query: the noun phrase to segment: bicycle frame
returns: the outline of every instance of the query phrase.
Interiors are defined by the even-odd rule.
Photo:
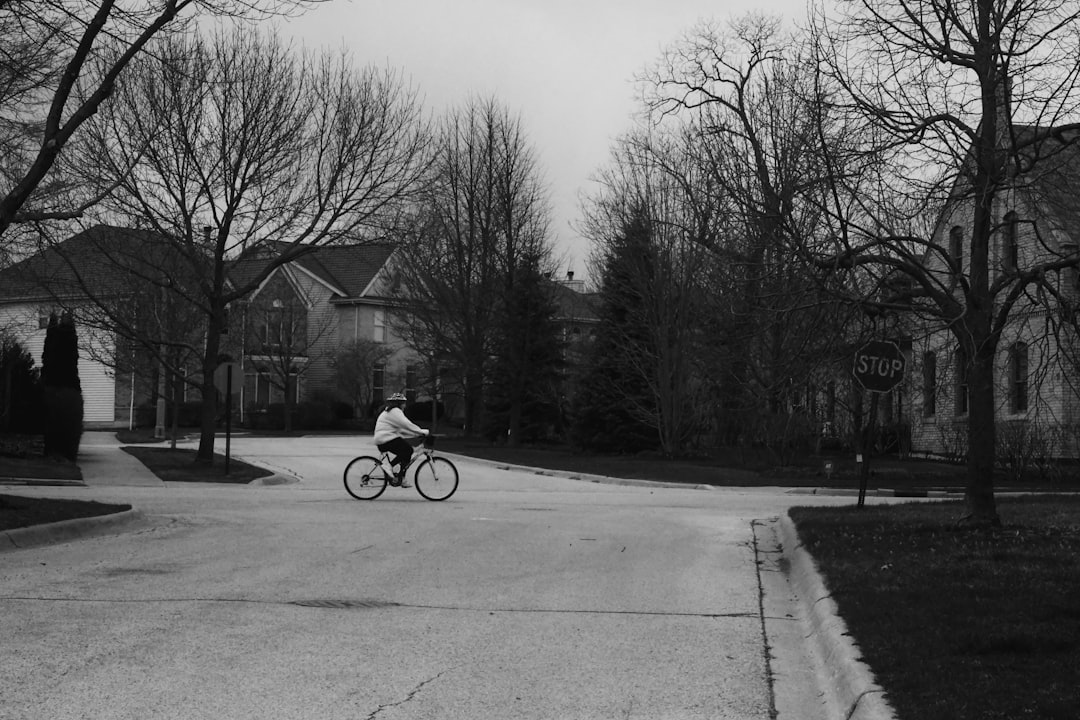
[[[401,468],[400,472],[404,476],[410,468],[417,464],[418,459],[434,457],[435,453],[434,447],[429,447],[426,445],[420,445],[415,448],[408,464]],[[390,461],[391,452],[383,452],[379,458],[381,467],[389,479],[394,477],[393,467]]]

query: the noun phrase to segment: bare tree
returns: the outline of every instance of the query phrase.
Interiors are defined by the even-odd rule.
[[[332,313],[313,313],[307,301],[295,291],[291,283],[282,278],[265,288],[245,304],[244,333],[244,351],[246,356],[253,358],[255,368],[270,385],[281,392],[283,400],[284,430],[290,433],[293,429],[293,417],[300,384],[312,365],[329,356],[331,351],[326,342],[337,329],[337,315]]]
[[[712,232],[687,235],[711,250],[716,266],[711,287],[712,376],[725,378],[712,399],[722,410],[718,422],[733,429],[724,435],[773,444],[787,444],[797,414],[802,435],[809,431],[806,411],[813,384],[829,371],[848,344],[850,313],[820,285],[816,268],[790,249],[794,245],[813,245],[824,225],[820,206],[828,170],[820,151],[820,103],[813,93],[812,68],[807,61],[806,40],[783,30],[779,20],[751,14],[724,25],[701,24],[668,50],[645,78],[647,108],[662,122],[681,121],[695,148],[683,156],[682,165],[697,157],[694,180],[681,182],[699,217],[710,219]]]
[[[1080,56],[1076,39],[1080,12],[1074,3],[1057,0],[971,0],[959,3],[861,1],[845,4],[834,18],[820,12],[815,23],[819,60],[833,89],[834,107],[874,130],[876,144],[865,153],[866,162],[880,169],[887,184],[907,190],[916,203],[930,197],[945,208],[943,216],[962,227],[970,248],[961,262],[945,240],[900,232],[866,194],[856,213],[834,205],[837,229],[833,251],[816,253],[818,260],[841,269],[874,268],[879,279],[907,277],[910,291],[894,295],[900,306],[952,333],[964,362],[958,370],[967,386],[968,472],[966,499],[970,522],[999,523],[993,489],[995,454],[995,409],[994,366],[1000,340],[1019,302],[1036,295],[1057,299],[1056,272],[1076,264],[1077,256],[1054,248],[1052,243],[1016,264],[993,256],[994,238],[1003,231],[1003,207],[1013,189],[1050,174],[1067,181],[1060,167],[1063,155],[1078,136],[1076,126]],[[843,197],[860,196],[849,183],[838,182]]]
[[[330,360],[337,385],[345,396],[349,398],[355,411],[366,418],[368,409],[374,400],[373,369],[392,355],[395,349],[388,344],[368,339],[358,339],[337,348],[333,353]]]
[[[52,172],[62,152],[83,124],[97,113],[110,97],[123,73],[157,35],[184,32],[201,16],[245,16],[255,18],[293,12],[321,0],[272,0],[264,3],[251,0],[167,0],[136,7],[114,0],[91,3],[78,0],[5,0],[0,3],[0,153],[5,159],[0,175],[0,237],[16,222],[78,217],[99,198],[76,187],[63,174]]]
[[[82,167],[103,186],[116,186],[103,207],[115,216],[158,233],[199,283],[187,299],[204,324],[199,377],[203,400],[199,461],[212,463],[216,407],[213,377],[218,361],[228,306],[257,288],[274,270],[322,244],[332,243],[367,232],[384,232],[395,222],[401,205],[417,188],[426,164],[427,134],[415,95],[392,70],[355,69],[346,55],[300,55],[278,40],[239,26],[203,38],[171,39],[161,43],[124,78],[113,103],[94,120]],[[228,282],[229,262],[254,255],[263,258],[262,270],[245,276],[242,283]],[[152,286],[171,291],[168,276],[144,277]]]
[[[471,434],[481,429],[485,386],[492,356],[499,352],[497,326],[500,309],[514,285],[516,270],[524,265],[543,267],[551,252],[547,232],[549,211],[534,152],[528,145],[522,123],[494,101],[474,99],[444,117],[427,190],[417,204],[413,229],[398,257],[405,312],[396,321],[398,334],[415,348],[457,370],[463,380],[466,409],[466,431]]]

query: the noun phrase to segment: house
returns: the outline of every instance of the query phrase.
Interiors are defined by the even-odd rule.
[[[349,406],[357,417],[373,417],[386,395],[403,391],[411,404],[438,401],[448,417],[461,419],[465,407],[453,366],[432,367],[400,335],[395,308],[400,299],[401,277],[394,264],[395,244],[385,243],[317,247],[294,261],[276,268],[244,302],[244,406],[247,412],[262,413],[279,404],[300,405],[307,401]],[[582,350],[597,320],[590,295],[584,292],[584,283],[569,273],[566,282],[553,282],[552,288],[569,353]],[[230,271],[236,283],[255,276],[266,263],[267,254],[244,257]],[[270,246],[268,253],[281,250]]]
[[[451,418],[461,414],[463,405],[452,367],[430,367],[399,335],[393,314],[402,281],[394,263],[395,244],[385,242],[317,247],[272,270],[249,295],[229,308],[228,334],[221,346],[240,366],[244,382],[235,391],[241,421],[253,421],[286,404],[304,409],[347,409],[360,417],[370,417],[386,395],[401,391],[414,403],[437,399]],[[160,285],[184,283],[185,263],[170,261],[171,246],[152,232],[102,225],[85,230],[0,272],[0,330],[17,338],[39,363],[49,316],[67,312],[75,317],[80,340],[80,375],[83,388],[85,421],[88,427],[145,425],[154,415],[152,404],[162,393],[160,364],[118,336],[108,323],[118,321],[136,327],[171,315],[173,324],[155,329],[158,336],[183,339],[187,355],[174,358],[173,366],[186,367],[196,380],[206,324],[202,313],[189,308],[165,307]],[[551,283],[570,356],[585,347],[597,320],[584,284],[570,273],[565,281]],[[287,246],[272,243],[238,259],[228,270],[233,287],[242,286],[260,276],[273,254]],[[188,383],[177,397],[194,404],[200,400],[196,383]]]
[[[316,247],[293,261],[275,268],[243,303],[243,330],[244,408],[259,413],[288,400],[290,405],[317,399],[348,404],[363,416],[392,392],[405,391],[414,401],[419,395],[416,355],[395,334],[389,322],[397,276],[392,272],[393,243],[379,243]],[[234,281],[240,284],[263,269],[270,253],[282,248],[270,245],[262,254],[242,257],[229,272]]]
[[[1080,457],[1080,359],[1075,320],[1079,294],[1075,267],[1041,273],[1042,288],[1019,293],[1001,334],[995,368],[997,445],[999,457]],[[996,200],[990,257],[991,281],[1007,288],[1010,275],[1076,256],[1080,235],[1080,150],[1073,137],[1062,139],[1048,138],[1041,147],[1043,157],[1038,164],[1022,162]],[[968,392],[964,369],[967,361],[951,331],[913,317],[909,319],[912,342],[908,389],[913,452],[957,457],[966,455]],[[957,294],[970,266],[970,230],[973,208],[959,184],[936,223],[932,243],[941,250],[925,254],[924,265]],[[1017,137],[1031,139],[1032,128],[1016,127]],[[1002,306],[1004,291],[994,300],[999,310]]]
[[[79,373],[84,401],[84,422],[87,427],[134,425],[137,406],[149,401],[157,380],[156,372],[139,372],[136,350],[117,342],[114,333],[102,329],[100,303],[112,303],[132,310],[130,321],[135,322],[135,311],[148,308],[149,303],[131,301],[132,288],[153,268],[165,267],[164,247],[151,232],[99,225],[85,230],[59,244],[51,246],[0,271],[0,330],[14,337],[32,356],[39,367],[50,316],[68,314],[75,319],[79,343]],[[90,293],[100,302],[90,302]]]

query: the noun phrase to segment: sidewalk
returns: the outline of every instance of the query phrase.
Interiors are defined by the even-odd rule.
[[[83,483],[88,486],[147,486],[162,487],[163,483],[140,461],[122,449],[114,431],[90,431],[83,434],[80,445],[78,463],[83,476]]]

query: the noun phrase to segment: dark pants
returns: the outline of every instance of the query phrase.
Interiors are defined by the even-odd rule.
[[[378,444],[377,449],[383,453],[391,453],[395,456],[391,461],[391,466],[397,466],[399,471],[407,466],[411,459],[413,452],[413,446],[404,438],[398,437],[386,443]]]

